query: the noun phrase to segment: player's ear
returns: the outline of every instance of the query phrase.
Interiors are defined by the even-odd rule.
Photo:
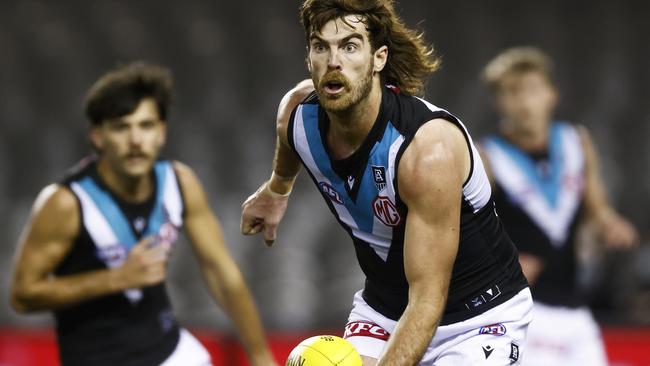
[[[388,46],[384,45],[380,47],[375,51],[373,56],[374,60],[374,67],[373,72],[378,73],[382,71],[386,64],[388,56]]]
[[[159,145],[162,146],[166,143],[167,135],[167,125],[166,121],[162,121],[159,140]]]
[[[91,143],[91,144],[97,151],[101,151],[103,148],[103,138],[102,140],[100,129],[101,129],[101,125],[94,125],[91,129],[89,133],[89,139]]]

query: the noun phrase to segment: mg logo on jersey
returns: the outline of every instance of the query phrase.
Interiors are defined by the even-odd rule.
[[[355,336],[361,336],[370,337],[386,341],[389,339],[390,334],[385,330],[376,324],[368,322],[358,321],[347,323],[345,329],[344,338]]]
[[[343,204],[343,202],[340,195],[329,183],[325,182],[319,182],[319,187],[321,190],[323,192],[329,197],[331,201],[339,204]]]
[[[506,328],[503,324],[499,323],[495,324],[494,324],[482,327],[479,330],[479,334],[485,334],[499,336],[506,334]]]
[[[384,196],[377,196],[373,202],[373,208],[375,216],[383,223],[388,226],[397,226],[401,222],[401,218],[395,206],[388,197]]]

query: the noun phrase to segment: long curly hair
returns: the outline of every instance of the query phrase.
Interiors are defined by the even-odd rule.
[[[300,19],[305,31],[305,36],[308,44],[312,35],[320,30],[328,22],[335,19],[344,19],[346,15],[356,14],[361,15],[366,25],[373,51],[384,45],[388,47],[388,57],[386,65],[380,74],[384,83],[399,87],[402,92],[412,95],[423,95],[425,78],[437,70],[440,64],[440,60],[434,53],[433,46],[425,44],[423,32],[408,28],[396,13],[393,0],[306,0],[300,10]]]

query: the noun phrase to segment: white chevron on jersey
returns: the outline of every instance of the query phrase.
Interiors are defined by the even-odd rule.
[[[111,253],[102,259],[109,269],[121,266],[127,258],[129,249],[123,244],[134,244],[132,243],[121,243],[116,232],[110,223],[111,218],[104,215],[98,206],[100,201],[95,201],[79,182],[72,182],[70,186],[73,192],[77,196],[82,208],[82,223],[100,253]],[[162,202],[163,210],[170,222],[177,228],[182,226],[182,211],[183,207],[181,194],[178,186],[176,176],[172,164],[166,163],[164,174],[164,190],[161,195]],[[124,291],[125,296],[134,304],[142,298],[142,291],[138,289],[129,289]]]
[[[368,243],[377,254],[381,258],[386,261],[392,238],[392,229],[386,226],[374,216],[373,228],[371,233],[360,230],[357,224],[345,205],[332,203],[339,219],[351,229],[353,236]],[[305,106],[299,105],[295,113],[294,140],[296,150],[305,164],[318,182],[325,182],[331,185],[333,184],[318,167],[311,153],[306,134],[302,110]],[[402,137],[397,139],[391,147],[391,157],[395,156],[404,139]],[[391,164],[387,173],[387,181],[391,182],[394,175],[394,164]],[[387,189],[387,195],[395,202],[395,193],[391,183]]]
[[[502,147],[492,140],[487,140],[485,147],[486,153],[490,160],[494,178],[502,187],[544,232],[555,246],[561,246],[565,241],[569,233],[569,228],[581,201],[584,182],[584,157],[580,137],[575,129],[567,125],[562,125],[560,131],[561,151],[564,168],[561,173],[560,183],[561,185],[554,205],[546,199],[540,188],[532,178],[524,172],[515,159]]]
[[[123,264],[126,258],[127,254],[124,248],[118,244],[119,242],[115,233],[106,219],[90,196],[86,192],[77,182],[73,182],[70,186],[78,198],[81,204],[83,216],[83,223],[95,245],[104,252],[115,251],[115,255],[109,257],[110,259],[105,262],[108,268],[116,268]],[[137,303],[142,297],[142,291],[138,289],[128,289],[123,292],[131,303]]]

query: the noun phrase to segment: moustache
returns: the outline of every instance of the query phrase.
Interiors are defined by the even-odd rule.
[[[144,152],[137,150],[133,150],[135,151],[130,151],[125,154],[124,157],[125,158],[129,159],[130,158],[150,158],[150,155]]]
[[[346,77],[339,71],[330,71],[323,75],[321,79],[318,84],[321,89],[327,84],[339,84],[346,88],[348,87],[349,83]]]

